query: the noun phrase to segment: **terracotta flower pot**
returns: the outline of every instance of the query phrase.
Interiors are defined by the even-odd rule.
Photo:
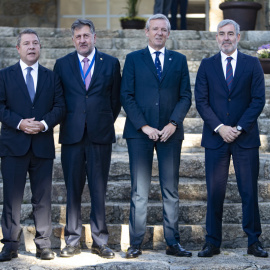
[[[270,58],[259,58],[259,60],[263,69],[265,75],[266,74],[270,74]]]
[[[219,9],[223,10],[223,15],[224,19],[231,19],[235,21],[240,25],[240,29],[241,31],[248,30],[254,30],[255,28],[256,23],[257,11],[262,8],[262,5],[258,3],[254,2],[236,1],[238,2],[224,2],[219,5]]]

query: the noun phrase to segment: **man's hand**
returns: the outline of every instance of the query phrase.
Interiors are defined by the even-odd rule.
[[[45,127],[44,126],[41,122],[37,121],[35,121],[35,118],[30,118],[26,119],[23,119],[20,124],[19,129],[28,134],[37,134],[42,131],[43,131]]]
[[[174,133],[176,129],[176,125],[175,127],[174,125],[170,123],[166,125],[159,133],[160,137],[161,135],[160,140],[162,142],[166,142]]]
[[[148,135],[149,139],[156,141],[159,139],[159,135],[160,131],[157,129],[153,128],[148,125],[146,125],[141,128],[143,132],[147,135]]]
[[[224,125],[220,127],[218,131],[220,135],[226,143],[230,143],[234,141],[241,133],[242,132],[240,132],[234,127]]]

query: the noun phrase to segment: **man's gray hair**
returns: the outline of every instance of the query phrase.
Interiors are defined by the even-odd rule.
[[[218,24],[217,29],[217,33],[218,33],[220,28],[226,25],[231,24],[233,25],[235,29],[236,35],[240,34],[240,28],[239,24],[234,21],[235,20],[226,19],[222,21]]]
[[[165,20],[167,24],[167,28],[170,33],[171,27],[170,23],[168,19],[165,15],[161,14],[156,14],[151,16],[150,16],[146,23],[146,29],[149,30],[150,26],[150,21],[153,20],[162,19],[160,20]]]
[[[37,36],[39,42],[40,44],[40,39],[36,31],[32,29],[28,28],[30,29],[25,29],[20,32],[17,37],[17,41],[16,44],[19,48],[20,47],[21,39],[22,35],[27,34],[33,34]]]
[[[84,26],[89,26],[91,34],[95,34],[95,28],[94,24],[91,20],[83,19],[77,19],[71,26],[72,37],[73,35],[74,37],[74,30],[76,29],[80,29]]]

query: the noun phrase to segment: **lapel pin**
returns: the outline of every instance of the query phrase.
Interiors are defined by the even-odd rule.
[[[170,62],[172,59],[173,58],[169,58]]]
[[[104,58],[100,58],[101,62],[103,59]]]

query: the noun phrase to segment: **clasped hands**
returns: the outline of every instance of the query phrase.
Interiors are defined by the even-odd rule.
[[[239,131],[234,127],[223,125],[218,130],[218,132],[223,139],[226,143],[232,143],[241,133],[241,131]]]
[[[44,130],[45,126],[39,121],[35,121],[35,118],[26,118],[28,119],[23,119],[20,124],[19,129],[28,134],[37,134],[42,131]]]
[[[160,139],[161,142],[166,142],[171,136],[175,132],[176,128],[177,127],[170,123],[169,122],[160,132],[158,129],[150,127],[149,125],[146,125],[141,128],[143,132],[147,135],[148,135],[149,139],[156,141]]]

